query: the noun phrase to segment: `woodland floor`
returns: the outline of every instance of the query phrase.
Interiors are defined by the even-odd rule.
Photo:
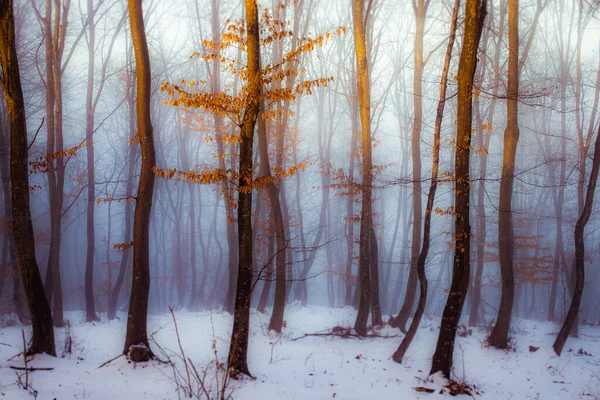
[[[290,306],[286,311],[287,326],[282,336],[266,333],[268,315],[252,314],[249,366],[257,380],[233,381],[229,386],[233,398],[242,400],[303,399],[426,399],[443,397],[437,394],[444,383],[440,380],[430,383],[426,381],[437,336],[438,321],[424,321],[404,363],[396,364],[390,357],[402,337],[364,339],[328,337],[307,337],[292,341],[303,334],[330,330],[335,326],[352,326],[355,310]],[[516,350],[506,352],[487,348],[482,345],[487,332],[474,329],[472,336],[457,338],[454,360],[456,381],[465,381],[476,388],[475,399],[600,399],[600,328],[582,327],[579,338],[569,338],[562,357],[557,357],[550,348],[559,327],[553,324],[518,319],[513,325]],[[155,361],[143,364],[130,364],[122,357],[101,368],[102,363],[118,355],[123,347],[126,314],[120,315],[121,321],[85,323],[83,313],[66,313],[71,323],[72,353],[64,354],[66,329],[57,329],[57,350],[60,357],[38,356],[29,363],[30,367],[54,367],[52,371],[33,371],[28,374],[39,399],[171,399],[184,398],[184,392],[177,392],[172,367]],[[214,340],[221,363],[226,361],[232,316],[223,313],[175,311],[183,349],[200,373],[215,358],[211,346]],[[17,385],[17,372],[9,366],[23,366],[22,356],[6,361],[22,350],[21,326],[0,328],[0,399],[25,399],[34,397]],[[171,314],[149,317],[149,332],[155,332],[154,339],[177,364],[181,373],[180,382],[188,380],[181,359],[176,356],[180,353]],[[420,386],[436,389],[434,394],[418,392],[412,388]],[[398,330],[386,327],[380,333],[384,335],[398,335]],[[213,369],[208,374],[206,384],[215,386]],[[165,355],[154,344],[153,350],[164,359]],[[535,352],[529,352],[529,345],[541,348]]]

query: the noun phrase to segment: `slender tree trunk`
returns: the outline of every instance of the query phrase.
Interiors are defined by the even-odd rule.
[[[473,83],[477,62],[477,53],[486,13],[487,0],[466,0],[465,10],[464,36],[458,70],[457,125],[455,159],[455,232],[454,236],[455,245],[452,282],[449,295],[442,315],[440,331],[434,355],[432,361],[431,374],[441,371],[445,378],[449,378],[452,366],[455,336],[468,288],[470,276],[470,234],[469,207],[470,184],[469,177],[469,163],[472,123],[472,107]]]
[[[416,333],[426,306],[428,285],[425,268],[425,265],[430,246],[431,218],[433,211],[433,206],[438,183],[439,158],[441,127],[446,99],[447,79],[455,37],[458,14],[460,6],[460,0],[455,0],[452,17],[448,42],[440,85],[440,95],[436,113],[436,117],[434,131],[434,138],[431,182],[428,194],[425,215],[423,238],[423,246],[420,252],[417,264],[417,270],[420,286],[420,294],[416,312],[406,335],[398,348],[393,355],[393,360],[399,363],[401,363]]]
[[[564,322],[552,347],[557,355],[560,355],[570,333],[577,322],[585,278],[585,227],[589,220],[592,212],[592,206],[594,202],[594,194],[598,177],[598,171],[600,167],[600,127],[594,147],[594,157],[592,163],[592,168],[585,198],[583,210],[575,225],[575,286],[573,292],[573,298]]]
[[[85,140],[87,152],[87,177],[88,181],[87,192],[87,211],[86,215],[87,243],[86,257],[85,278],[86,321],[88,322],[100,320],[95,310],[93,281],[94,283],[94,260],[95,240],[94,217],[95,198],[94,157],[94,144],[93,140],[94,122],[93,95],[94,86],[95,62],[95,21],[93,0],[87,0],[88,24],[88,76],[86,102],[86,136]]]
[[[190,206],[189,204],[190,224],[190,240],[189,244],[190,248],[191,277],[192,281],[192,287],[190,301],[188,307],[191,311],[197,311],[199,308],[202,300],[199,295],[197,277],[196,252],[196,207],[195,192],[196,188],[194,184],[190,184],[189,188]]]
[[[346,213],[347,237],[346,245],[347,249],[345,273],[345,296],[344,305],[348,306],[352,306],[352,293],[353,289],[352,274],[352,269],[354,257],[354,242],[355,236],[354,231],[354,204],[355,196],[351,190],[347,197]],[[350,101],[351,111],[351,126],[352,128],[350,140],[351,140],[349,163],[348,178],[352,183],[354,181],[355,159],[357,151],[357,137],[359,134],[358,109],[358,102],[352,97]]]
[[[254,100],[249,103],[246,108],[240,134],[239,154],[238,221],[239,264],[237,278],[237,286],[235,302],[234,321],[228,359],[228,369],[231,377],[235,378],[242,374],[251,376],[247,364],[248,342],[250,315],[251,287],[253,282],[252,275],[253,270],[252,261],[252,196],[253,144],[254,130],[258,115],[261,80],[260,69],[260,50],[257,0],[245,0],[247,38],[246,43],[248,66],[248,79],[249,93]]]
[[[278,188],[274,181],[268,181],[266,190],[269,201],[270,209],[270,216],[277,245],[275,279],[275,293],[273,309],[269,324],[268,329],[280,333],[283,327],[283,320],[286,298],[286,252],[287,244],[283,219],[282,210]],[[269,161],[267,132],[265,119],[261,117],[257,120],[258,128],[258,142],[260,157],[260,173],[261,177],[266,178],[272,177]]]
[[[416,27],[414,57],[415,66],[414,70],[413,93],[414,104],[412,136],[411,140],[412,162],[412,177],[413,217],[411,247],[411,262],[405,299],[398,315],[394,320],[393,326],[399,328],[402,332],[406,333],[406,325],[412,311],[417,290],[418,276],[417,266],[421,245],[422,214],[421,185],[421,160],[420,147],[422,123],[422,85],[424,66],[423,50],[424,28],[429,1],[418,0],[412,4],[416,20]]]
[[[564,256],[564,249],[562,225],[564,198],[566,182],[566,135],[567,123],[566,118],[567,110],[566,105],[568,73],[568,69],[566,55],[561,56],[560,69],[560,106],[561,124],[560,175],[558,185],[558,192],[554,199],[554,205],[556,217],[556,239],[553,275],[548,316],[549,321],[556,320],[555,312],[558,289],[559,272],[561,267],[561,261]],[[566,53],[563,43],[560,42],[561,54]]]
[[[6,121],[3,120],[1,129],[5,132],[0,132],[0,151],[4,154],[0,154],[0,177],[3,195],[3,203],[4,209],[2,218],[6,218],[7,223],[3,246],[2,258],[0,265],[6,266],[6,270],[2,271],[3,276],[2,283],[2,291],[9,276],[12,278],[12,297],[14,308],[18,318],[21,323],[28,323],[30,319],[28,312],[23,285],[20,277],[18,261],[15,252],[14,239],[12,231],[9,228],[8,222],[11,217],[12,211],[10,183],[10,131],[7,110],[3,109],[0,112],[6,112]],[[4,108],[4,98],[2,98],[0,107]]]
[[[263,280],[263,285],[260,298],[257,309],[257,311],[261,313],[265,313],[266,308],[271,290],[271,283],[273,279],[273,275],[274,270],[273,266],[274,252],[274,234],[273,229],[269,229],[267,257],[266,262],[268,263],[266,266],[265,271],[260,275]]]
[[[479,312],[481,300],[481,284],[485,262],[485,249],[487,237],[487,219],[485,205],[485,179],[487,172],[488,149],[493,128],[493,123],[501,76],[500,56],[503,40],[500,36],[496,41],[493,66],[494,71],[493,94],[487,117],[488,124],[483,125],[484,119],[481,114],[481,96],[474,100],[476,116],[475,130],[477,142],[476,147],[480,150],[479,157],[479,180],[477,188],[476,224],[476,245],[477,263],[473,288],[471,295],[470,312],[468,326],[476,326],[479,322]],[[498,31],[504,31],[505,21],[504,2],[500,6]],[[480,84],[484,82],[486,72],[487,60],[484,56],[481,60],[480,75]],[[489,37],[489,30],[484,30],[482,37],[482,48],[486,50]],[[490,21],[494,22],[494,5],[490,4]]]
[[[155,175],[153,171],[156,161],[153,132],[150,109],[151,81],[151,75],[150,62],[146,38],[141,0],[128,0],[132,41],[134,48],[137,82],[137,89],[136,110],[138,125],[138,136],[140,144],[142,159],[134,217],[133,250],[133,277],[128,316],[126,339],[123,351],[126,355],[132,345],[145,345],[148,349],[148,357],[154,358],[148,342],[147,327],[148,300],[150,289],[149,244],[150,219]]]
[[[360,235],[359,273],[360,287],[360,302],[354,328],[360,335],[367,335],[367,323],[373,295],[371,283],[372,263],[376,260],[372,260],[371,248],[373,241],[372,236],[375,232],[372,228],[372,155],[370,120],[370,90],[369,71],[365,36],[366,36],[364,19],[365,17],[364,4],[363,0],[352,0],[352,13],[356,59],[357,82],[359,111],[361,123],[361,138],[363,162],[362,169],[362,201]],[[373,315],[373,325],[377,324]]]
[[[28,147],[25,108],[17,55],[12,0],[1,0],[0,5],[0,62],[2,66],[4,94],[7,104],[10,126],[10,162],[12,225],[16,256],[20,269],[21,277],[26,294],[32,321],[32,334],[31,345],[26,353],[30,354],[46,353],[50,355],[56,355],[51,313],[49,304],[45,294],[35,255],[35,242],[30,210],[29,183]]]
[[[575,287],[573,293],[572,301],[564,322],[554,343],[553,348],[556,354],[560,356],[569,334],[577,320],[585,281],[585,240],[584,233],[585,227],[591,215],[594,197],[600,165],[600,129],[599,129],[594,148],[594,154],[592,164],[592,168],[589,180],[583,211],[579,217],[576,224],[574,236],[575,246]]]
[[[233,188],[229,182],[222,183],[222,189],[224,193],[223,199],[226,212],[226,233],[228,249],[228,285],[227,294],[224,307],[225,311],[233,314],[236,295],[238,256],[236,232],[235,227],[235,214],[233,200]],[[225,144],[223,141],[223,117],[218,113],[213,114],[215,127],[219,167],[222,171],[226,169],[225,162]],[[220,41],[221,37],[219,19],[221,0],[215,0],[211,2],[211,32],[213,41]],[[221,92],[220,84],[221,66],[219,57],[215,57],[212,64],[211,89],[214,94]],[[199,19],[200,12],[198,3],[196,3],[196,11]]]
[[[270,207],[270,218],[273,225],[273,230],[275,235],[276,247],[275,293],[273,309],[268,327],[268,330],[273,330],[278,333],[281,333],[283,327],[285,306],[287,296],[286,281],[286,269],[287,243],[279,187],[275,182],[276,178],[272,176],[269,160],[267,131],[265,118],[260,116],[257,122],[258,128],[257,132],[260,160],[260,175],[264,178],[273,178],[267,182],[266,190]],[[275,131],[276,135],[277,148],[281,147],[280,151],[283,153],[283,133],[280,127],[281,121]],[[273,60],[279,60],[278,51],[274,50]],[[261,101],[260,109],[264,108]],[[284,184],[280,180],[279,185]],[[275,90],[279,89],[276,84]]]
[[[118,275],[115,284],[110,293],[108,309],[107,315],[108,319],[114,319],[116,315],[118,301],[122,286],[125,279],[126,272],[129,270],[131,254],[131,250],[126,247],[121,256],[121,260]],[[129,112],[129,135],[133,135],[135,128],[135,100],[134,96],[135,82],[135,75],[131,70],[127,70],[127,100]],[[133,180],[137,156],[137,144],[131,143],[128,150],[129,155],[129,159],[126,189],[126,195],[133,196],[133,192],[134,184]],[[132,239],[132,202],[128,200],[125,204],[125,225],[124,244],[129,244]]]
[[[502,286],[502,294],[496,323],[488,339],[489,344],[497,348],[504,349],[508,347],[508,335],[514,299],[514,278],[513,274],[514,242],[512,207],[512,200],[516,154],[519,137],[518,115],[519,63],[518,0],[508,0],[508,22],[509,44],[508,69],[507,100],[507,125],[504,136],[504,147],[502,171],[499,199],[499,207],[498,240]]]

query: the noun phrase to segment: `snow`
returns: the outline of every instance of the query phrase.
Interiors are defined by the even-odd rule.
[[[286,310],[286,328],[281,336],[266,332],[269,316],[252,312],[249,367],[257,380],[232,381],[233,398],[242,400],[259,399],[423,399],[447,397],[437,394],[446,381],[439,377],[427,382],[431,359],[437,338],[438,320],[424,321],[408,353],[404,365],[391,361],[391,355],[401,341],[401,337],[361,339],[328,337],[307,337],[292,341],[303,334],[329,330],[335,326],[352,326],[355,315],[354,309],[289,306]],[[580,327],[580,338],[569,338],[562,356],[557,358],[551,348],[558,326],[550,323],[517,319],[513,324],[514,351],[501,351],[484,347],[485,331],[474,329],[471,337],[457,337],[454,360],[456,380],[474,385],[480,399],[600,399],[600,328]],[[178,399],[171,366],[156,361],[138,364],[128,363],[124,356],[99,369],[102,363],[120,354],[124,342],[126,314],[120,314],[120,320],[85,323],[83,313],[66,313],[71,323],[72,353],[62,356],[66,329],[56,329],[58,357],[38,356],[28,364],[34,367],[54,367],[53,371],[34,371],[29,373],[33,388],[38,391],[40,399]],[[175,311],[182,345],[186,355],[200,371],[214,359],[212,345],[214,340],[219,360],[225,363],[233,317],[227,313]],[[7,327],[0,330],[0,398],[13,399],[34,398],[16,385],[17,375],[9,366],[24,366],[21,356],[7,361],[22,350],[21,327]],[[176,357],[179,347],[171,315],[149,316],[148,330],[163,349],[183,368],[182,360]],[[434,394],[414,391],[418,385],[436,389]],[[398,335],[398,330],[387,327],[380,332],[384,335]],[[530,344],[541,348],[535,352],[529,352]],[[591,355],[576,354],[580,348]],[[152,349],[160,356],[157,346]],[[28,338],[31,329],[25,328]]]

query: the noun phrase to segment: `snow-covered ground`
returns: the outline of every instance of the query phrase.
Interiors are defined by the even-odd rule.
[[[335,326],[352,326],[355,314],[353,309],[304,308],[293,306],[286,310],[287,326],[282,336],[267,333],[268,316],[252,312],[249,367],[257,380],[230,383],[234,399],[298,399],[425,399],[442,397],[437,393],[431,394],[414,391],[415,386],[424,386],[439,389],[442,383],[423,382],[427,377],[437,336],[438,321],[424,321],[403,365],[391,361],[391,355],[402,338],[343,339],[332,337],[307,337],[297,340],[291,340],[306,333],[329,330]],[[486,332],[474,330],[472,336],[457,338],[454,361],[456,378],[475,386],[479,393],[475,398],[490,399],[600,399],[600,328],[582,327],[579,339],[569,338],[562,357],[557,357],[550,348],[558,329],[556,325],[532,321],[517,321],[513,324],[516,351],[505,352],[483,347]],[[118,355],[123,347],[126,315],[120,315],[121,321],[85,323],[82,313],[68,313],[67,318],[71,321],[72,353],[61,358],[65,341],[65,329],[57,330],[57,350],[60,357],[38,356],[29,364],[34,367],[53,367],[53,371],[36,371],[28,373],[39,399],[178,399],[171,366],[155,362],[131,365],[122,357],[101,368],[102,363]],[[226,361],[232,316],[223,313],[177,311],[176,315],[183,349],[200,372],[214,357],[211,346],[214,341],[220,361]],[[8,366],[24,366],[21,356],[7,361],[22,350],[21,327],[0,328],[0,398],[13,399],[32,398],[31,394],[18,387],[16,372]],[[155,332],[154,339],[178,364],[186,380],[181,359],[174,355],[179,349],[171,314],[149,317],[149,332]],[[387,327],[380,333],[395,336],[399,331]],[[529,352],[529,345],[540,347],[537,352]],[[577,354],[580,349],[591,355]]]

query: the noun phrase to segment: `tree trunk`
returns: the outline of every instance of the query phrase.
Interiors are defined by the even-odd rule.
[[[12,231],[8,222],[10,220],[12,212],[10,183],[10,133],[8,111],[4,109],[4,97],[2,97],[1,103],[2,109],[0,112],[7,116],[5,121],[3,117],[0,135],[0,148],[2,152],[0,155],[0,177],[3,195],[3,218],[7,220],[2,256],[1,265],[7,268],[2,272],[3,276],[2,291],[8,278],[11,277],[13,293],[12,294],[13,303],[16,314],[21,323],[29,323],[30,319],[28,313],[23,285],[20,278],[19,265],[15,252],[14,239]]]
[[[485,205],[485,178],[487,174],[488,151],[483,151],[488,149],[492,132],[493,123],[501,76],[501,68],[500,64],[501,46],[504,42],[502,38],[496,38],[493,66],[494,71],[493,94],[487,117],[488,125],[483,129],[483,118],[481,114],[481,96],[474,100],[476,116],[475,131],[477,140],[476,147],[480,150],[479,157],[479,179],[477,192],[476,221],[476,245],[477,263],[471,298],[468,326],[474,326],[479,323],[479,312],[481,301],[481,283],[485,262],[485,249],[487,237],[487,221]],[[499,23],[496,31],[504,31],[505,22],[504,3],[500,3]],[[486,72],[487,60],[484,56],[481,61],[479,83],[483,84]],[[486,50],[489,37],[489,30],[484,30],[482,37],[482,48]],[[494,24],[494,6],[493,3],[490,7],[490,19]]]
[[[582,214],[578,218],[575,228],[574,238],[575,244],[575,286],[571,304],[564,322],[554,343],[553,348],[557,355],[560,356],[565,343],[577,320],[582,296],[585,279],[585,240],[584,233],[585,227],[591,215],[595,191],[600,165],[600,129],[599,129],[594,148],[594,152],[592,164],[592,168],[590,176]]]
[[[266,189],[270,207],[270,215],[277,246],[276,259],[275,282],[275,293],[273,309],[269,323],[268,330],[273,330],[280,333],[283,327],[283,320],[286,298],[286,251],[287,245],[281,205],[280,201],[279,190],[274,181],[268,181]],[[269,161],[267,132],[265,119],[261,116],[258,121],[258,142],[260,157],[260,175],[264,178],[273,178],[271,172]]]
[[[514,299],[514,278],[513,274],[514,240],[512,208],[512,200],[516,153],[519,136],[518,116],[519,60],[518,4],[518,0],[508,0],[508,22],[509,44],[507,96],[507,125],[504,136],[504,147],[501,182],[500,181],[498,236],[502,294],[496,323],[488,339],[490,345],[500,349],[508,348],[508,335]]]
[[[251,376],[247,364],[248,340],[249,330],[251,290],[253,279],[252,252],[252,196],[253,144],[254,130],[259,110],[258,103],[260,95],[260,51],[258,13],[256,0],[245,0],[247,38],[246,43],[248,66],[248,83],[250,97],[254,99],[246,107],[240,133],[239,153],[238,222],[239,264],[237,276],[237,287],[235,301],[234,321],[228,359],[228,369],[231,377],[236,378],[243,374]]]
[[[431,182],[428,194],[425,215],[423,238],[423,245],[418,259],[417,270],[420,286],[419,285],[420,294],[416,312],[408,331],[398,348],[393,355],[393,360],[399,363],[401,363],[416,333],[426,306],[428,285],[426,276],[425,265],[430,246],[431,219],[438,181],[439,159],[441,128],[446,98],[447,79],[455,37],[458,14],[460,6],[460,0],[455,0],[451,22],[449,37],[445,57],[440,86],[440,95],[436,113],[436,117],[434,131],[434,138]],[[423,6],[423,3],[419,2],[419,7]]]
[[[474,74],[476,69],[478,47],[486,11],[486,0],[467,0],[465,7],[464,36],[458,70],[457,115],[457,125],[455,159],[455,232],[454,236],[455,245],[452,282],[449,295],[442,315],[440,331],[432,361],[431,374],[441,371],[445,378],[449,378],[452,366],[455,336],[469,284],[470,274],[470,237],[469,202],[470,187],[469,174],[469,163],[472,123],[472,103]]]
[[[12,225],[15,249],[32,321],[32,334],[31,345],[26,353],[30,354],[46,353],[50,355],[56,355],[51,313],[49,304],[45,294],[35,255],[35,242],[30,211],[28,149],[25,107],[22,90],[17,55],[12,0],[1,0],[0,5],[0,62],[2,66],[4,95],[7,105],[10,124],[10,162]]]
[[[95,67],[94,66],[95,54],[95,32],[94,9],[93,0],[87,0],[88,24],[88,76],[86,102],[86,136],[85,140],[87,152],[87,177],[88,181],[87,192],[87,211],[86,215],[87,243],[86,257],[85,278],[86,321],[88,322],[100,320],[95,311],[94,293],[93,286],[95,238],[94,220],[95,194],[94,161],[94,144],[93,140],[94,122],[93,96]]]
[[[273,266],[274,252],[274,234],[273,229],[269,229],[267,258],[266,261],[268,264],[264,267],[262,267],[266,270],[262,272],[261,277],[263,280],[263,285],[259,302],[257,307],[257,311],[261,313],[265,313],[266,308],[271,290],[271,283],[273,279],[273,275],[274,270]]]
[[[126,273],[130,266],[131,250],[126,247],[121,256],[121,260],[117,279],[110,293],[107,316],[110,321],[116,317],[117,306],[119,297]],[[132,70],[127,70],[127,99],[129,114],[129,133],[130,137],[134,134],[135,126],[135,100],[134,96],[135,82],[135,75]],[[133,196],[133,188],[134,184],[133,180],[137,155],[137,146],[134,142],[129,145],[129,161],[126,188],[126,196]],[[124,244],[129,244],[132,239],[132,202],[128,200],[125,204],[125,225]]]
[[[151,75],[150,62],[146,38],[141,0],[128,0],[128,6],[130,18],[131,34],[134,49],[137,81],[136,110],[138,125],[138,136],[140,144],[142,159],[134,216],[133,251],[133,278],[129,306],[126,339],[123,351],[126,355],[132,345],[145,345],[148,349],[148,357],[154,358],[148,342],[147,325],[148,300],[150,288],[149,247],[150,217],[154,185],[155,156],[153,130],[150,109],[151,83]]]
[[[414,105],[413,124],[411,142],[412,166],[412,177],[413,217],[411,247],[411,260],[406,295],[402,306],[393,326],[398,328],[406,334],[406,324],[412,312],[417,289],[418,275],[417,266],[421,245],[422,214],[421,187],[421,160],[420,147],[422,123],[422,84],[424,67],[423,52],[424,28],[429,1],[418,0],[412,4],[416,20],[414,59],[415,63],[414,71],[413,92]]]
[[[378,267],[371,264],[377,260],[373,260],[371,246],[372,248],[374,231],[372,225],[372,153],[370,119],[370,88],[368,59],[367,59],[364,4],[363,0],[352,0],[352,15],[354,31],[354,37],[356,56],[356,67],[359,110],[361,125],[361,141],[363,153],[362,166],[362,201],[360,233],[359,275],[360,285],[360,302],[354,328],[359,335],[367,335],[367,324],[373,296],[371,283],[372,275],[372,269]],[[382,316],[373,315],[373,324],[377,324],[376,319]]]
[[[346,241],[347,250],[345,270],[345,293],[344,306],[352,306],[353,281],[352,283],[352,269],[354,258],[354,226],[355,222],[353,217],[354,213],[354,204],[355,196],[351,190],[347,197],[346,212],[347,216],[346,226],[347,224],[347,243]],[[358,104],[355,98],[350,98],[351,116],[351,135],[350,139],[351,143],[350,150],[348,175],[348,179],[352,182],[354,181],[355,159],[357,150],[357,140],[356,136],[359,132],[358,121]]]

